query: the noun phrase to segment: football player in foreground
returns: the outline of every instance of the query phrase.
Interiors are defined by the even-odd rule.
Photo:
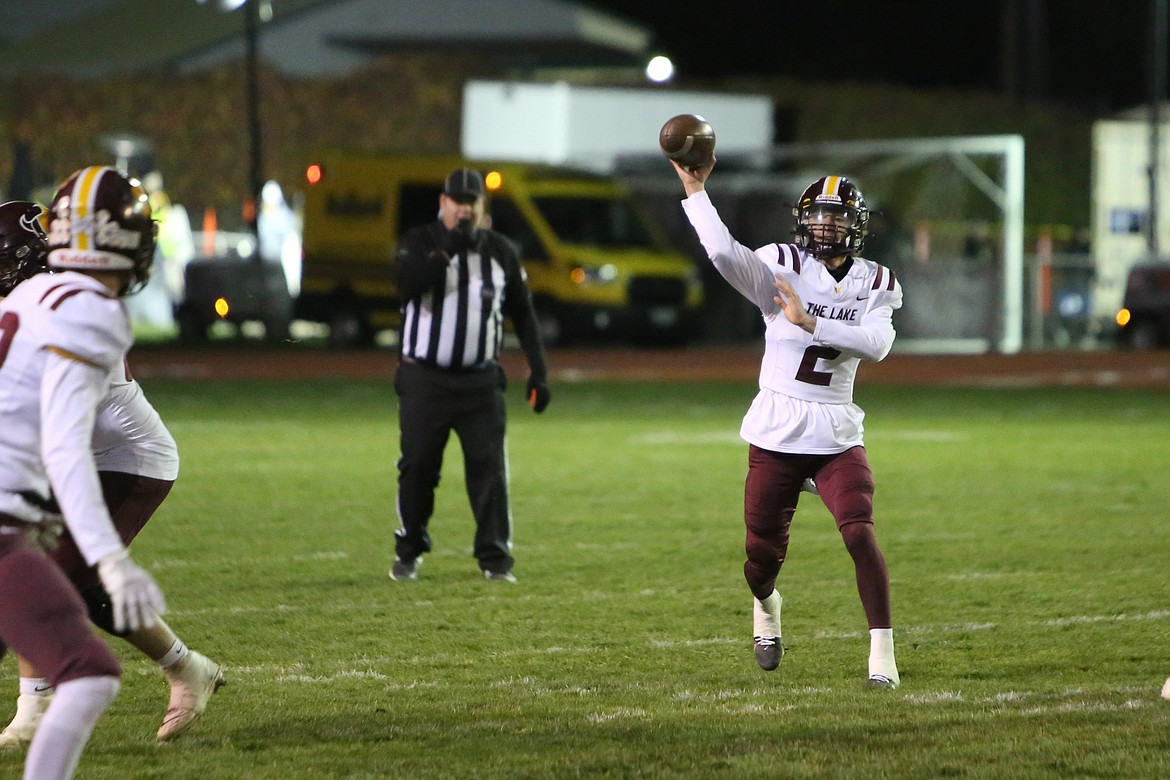
[[[743,573],[754,596],[754,652],[760,668],[769,671],[779,666],[783,653],[780,618],[782,599],[775,586],[788,549],[790,527],[804,481],[811,479],[835,521],[855,567],[857,586],[870,631],[868,685],[894,689],[900,682],[894,654],[888,571],[873,528],[873,478],[863,445],[863,411],[853,403],[854,379],[860,360],[880,361],[889,353],[895,336],[891,313],[902,305],[902,291],[891,270],[859,256],[866,237],[869,214],[860,190],[844,176],[825,176],[806,188],[794,210],[796,243],[772,243],[753,251],[732,238],[704,189],[715,163],[714,157],[691,171],[672,161],[687,194],[682,206],[715,268],[740,293],[760,308],[765,324],[765,348],[757,395],[742,422],[740,435],[750,446],[745,490],[746,560]]]
[[[0,531],[0,652],[8,645],[34,664],[57,689],[33,738],[25,762],[24,777],[42,780],[71,777],[97,720],[119,691],[121,667],[105,643],[91,631],[85,604],[59,567],[33,545],[54,517],[48,508],[52,496],[87,562],[94,565],[111,600],[114,624],[119,631],[149,626],[165,611],[165,599],[150,575],[131,560],[112,523],[102,496],[91,447],[96,407],[108,391],[110,371],[123,360],[132,340],[126,309],[118,297],[148,277],[153,251],[154,227],[144,193],[114,169],[88,168],[71,175],[54,198],[51,211],[49,266],[60,273],[35,275],[0,303]]]
[[[110,391],[98,406],[94,426],[93,449],[104,499],[123,544],[129,545],[166,497],[177,478],[179,461],[176,443],[123,361],[112,370]],[[91,620],[107,632],[121,636],[162,667],[171,686],[170,703],[157,737],[161,741],[175,738],[188,729],[205,709],[209,697],[224,681],[220,668],[202,655],[190,650],[162,619],[131,632],[114,630],[110,600],[94,568],[88,565],[71,534],[65,530],[50,553],[85,601]],[[48,270],[43,208],[35,203],[15,201],[0,205],[0,301],[21,281]],[[18,656],[20,687],[15,717],[0,734],[0,751],[27,746],[52,699],[54,688],[27,660]]]

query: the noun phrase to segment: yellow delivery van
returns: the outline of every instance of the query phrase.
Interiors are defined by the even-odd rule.
[[[371,343],[377,331],[398,326],[399,303],[390,269],[399,235],[409,228],[435,219],[444,176],[455,167],[473,166],[485,174],[491,225],[518,244],[544,334],[550,344],[594,336],[621,338],[642,342],[683,343],[696,334],[703,287],[692,259],[671,247],[662,232],[618,181],[604,176],[562,168],[519,163],[471,161],[455,156],[401,157],[336,153],[323,154],[306,168],[302,279],[295,317],[329,325],[331,344],[345,346]]]

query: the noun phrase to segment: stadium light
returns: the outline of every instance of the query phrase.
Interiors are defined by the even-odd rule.
[[[663,55],[658,55],[651,58],[646,67],[645,72],[648,79],[653,82],[658,83],[662,83],[670,80],[674,74],[674,67],[670,58]]]

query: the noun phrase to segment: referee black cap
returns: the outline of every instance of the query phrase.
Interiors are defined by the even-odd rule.
[[[444,194],[455,199],[465,198],[470,199],[477,199],[485,195],[485,189],[483,177],[477,170],[470,168],[459,168],[450,172],[446,178],[444,186]]]

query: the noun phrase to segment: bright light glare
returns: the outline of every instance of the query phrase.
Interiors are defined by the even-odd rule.
[[[651,81],[658,83],[669,81],[673,77],[674,69],[672,61],[666,56],[659,55],[653,57],[647,65],[645,71],[647,78]]]

